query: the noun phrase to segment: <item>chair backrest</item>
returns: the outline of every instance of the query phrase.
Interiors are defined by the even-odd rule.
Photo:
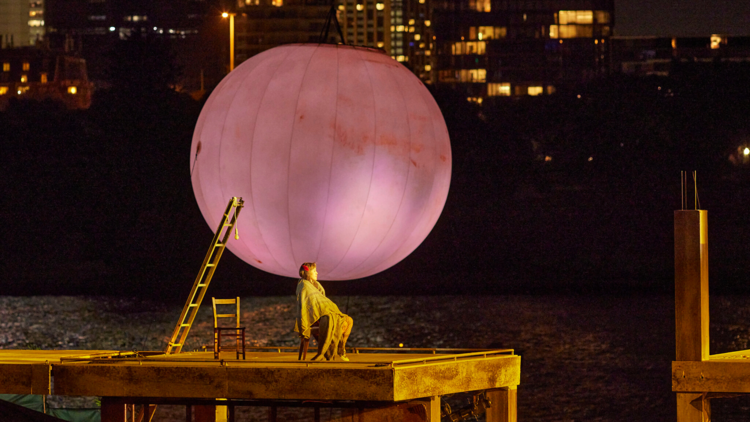
[[[238,297],[231,299],[217,299],[212,297],[213,308],[214,324],[214,328],[219,327],[218,318],[227,318],[229,319],[234,318],[236,321],[236,327],[240,328],[240,298]],[[236,309],[235,313],[217,313],[217,305],[236,305]]]

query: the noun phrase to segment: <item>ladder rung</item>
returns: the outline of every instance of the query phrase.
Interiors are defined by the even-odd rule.
[[[192,324],[181,324],[180,327],[188,327]]]
[[[190,304],[189,307],[196,307],[199,305],[195,304]]]
[[[206,286],[206,284],[198,284],[198,287],[202,287]]]
[[[224,245],[220,242],[219,242],[215,244],[214,246],[215,247],[213,248],[222,246]]]
[[[172,346],[182,346],[182,344],[180,343],[171,343],[170,341],[169,345]]]
[[[215,265],[216,264],[212,264],[210,263],[205,266],[210,267],[214,267]]]

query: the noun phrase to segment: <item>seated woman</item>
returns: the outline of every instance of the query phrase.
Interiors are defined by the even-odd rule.
[[[320,338],[316,338],[318,345],[318,353],[311,360],[318,360],[325,356],[326,360],[333,360],[337,354],[345,361],[349,360],[345,353],[345,346],[353,326],[353,319],[340,311],[336,304],[326,297],[324,288],[317,280],[316,262],[307,262],[302,264],[299,271],[301,278],[297,285],[296,294],[297,298],[296,307],[296,318],[294,330],[304,339],[309,339],[311,332],[310,327],[317,323],[319,324]]]

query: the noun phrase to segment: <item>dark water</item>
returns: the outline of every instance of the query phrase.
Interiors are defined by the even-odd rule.
[[[522,356],[522,375],[518,393],[518,414],[521,421],[675,421],[675,402],[671,387],[671,363],[674,357],[674,305],[672,296],[490,296],[373,297],[353,296],[334,298],[355,320],[350,344],[363,347],[388,347],[403,343],[405,347],[489,347],[512,348]],[[180,307],[135,299],[71,297],[0,297],[0,348],[159,350],[163,348],[180,312]],[[250,342],[256,345],[298,345],[292,329],[294,297],[242,298],[244,326],[252,327]],[[750,338],[750,296],[716,296],[711,299],[711,354],[746,349]],[[741,421],[750,419],[750,400],[741,397],[712,400],[713,421]],[[212,324],[210,306],[204,306],[191,332],[189,348],[209,343]],[[163,409],[160,420],[180,419]]]

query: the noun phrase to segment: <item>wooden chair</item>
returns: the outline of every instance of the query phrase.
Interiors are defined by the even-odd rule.
[[[218,359],[221,351],[236,351],[236,358],[239,359],[241,353],[243,361],[245,358],[245,327],[240,327],[240,298],[228,299],[217,299],[212,297],[214,322],[214,358]],[[233,313],[217,313],[217,305],[236,305],[236,311]],[[231,319],[235,319],[235,326],[220,326],[219,321],[220,318]],[[222,338],[235,338],[234,345],[222,345]]]
[[[310,339],[301,338],[301,342],[300,344],[298,360],[306,360],[306,357]],[[319,332],[319,322],[317,321],[311,325],[311,337],[315,337],[317,343]],[[320,347],[320,345],[317,346]]]

